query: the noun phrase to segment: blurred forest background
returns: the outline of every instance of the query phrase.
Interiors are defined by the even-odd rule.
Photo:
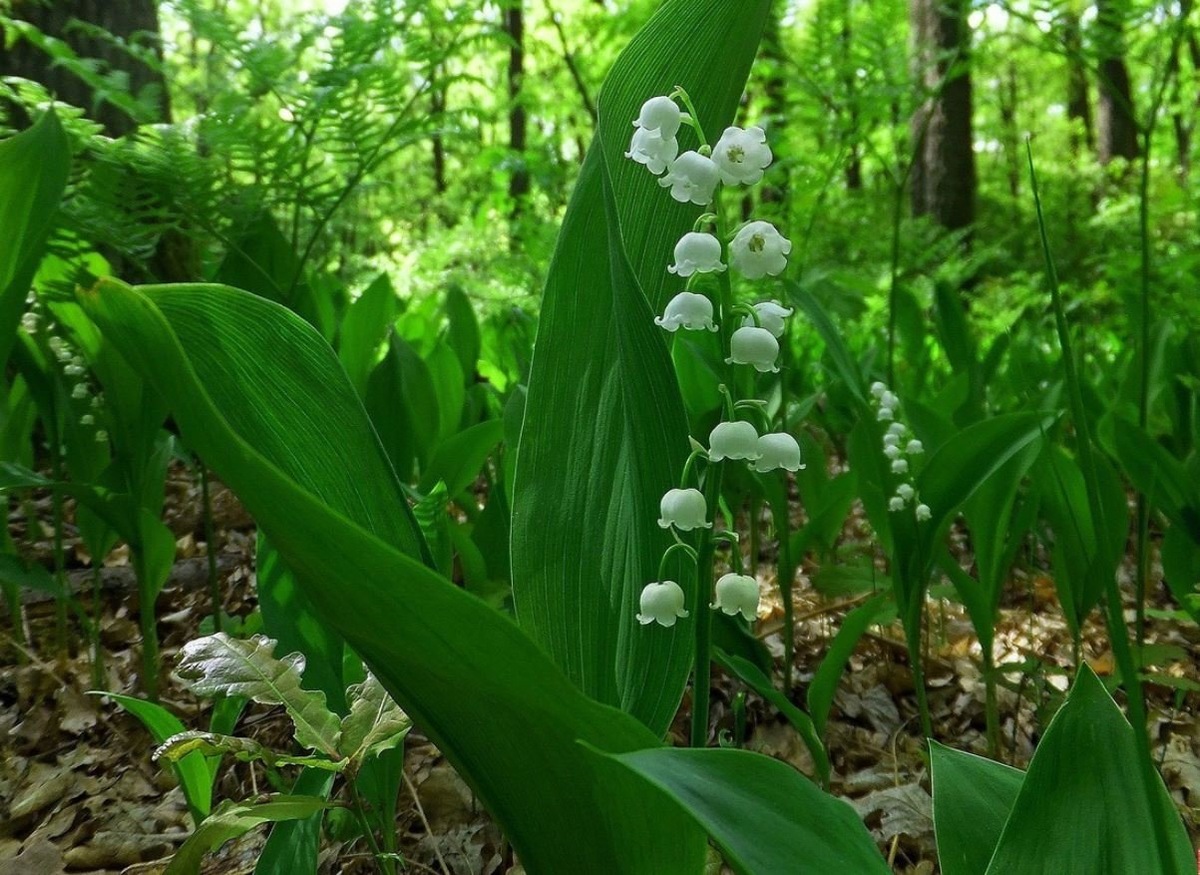
[[[304,282],[328,287],[295,307],[328,331],[349,299],[383,270],[413,307],[458,282],[490,320],[532,339],[531,326],[557,226],[593,130],[597,92],[608,65],[657,5],[647,0],[517,0],[510,2],[283,0],[9,0],[1,5],[0,115],[6,134],[29,124],[30,110],[54,97],[75,107],[69,129],[84,142],[67,210],[81,243],[96,241],[115,274],[134,282],[230,277],[232,254],[265,246],[277,235],[299,256],[293,286],[270,296],[292,299]],[[972,319],[986,337],[1047,312],[1039,279],[1041,262],[1024,149],[1030,135],[1043,183],[1050,236],[1076,317],[1094,324],[1085,352],[1113,352],[1130,327],[1124,318],[1141,285],[1140,221],[1153,248],[1153,304],[1195,325],[1197,258],[1192,168],[1200,103],[1200,37],[1191,21],[1192,1],[1079,0],[997,3],[927,0],[804,0],[778,3],[745,98],[744,118],[766,121],[777,160],[754,207],[787,227],[799,244],[794,271],[812,281],[831,310],[870,333],[881,331],[887,291],[895,281],[913,307],[923,308],[935,283],[968,293]],[[522,380],[521,342],[484,354],[489,380]]]

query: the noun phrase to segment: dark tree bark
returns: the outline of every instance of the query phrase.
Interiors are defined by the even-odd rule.
[[[523,0],[509,0],[504,10],[504,29],[510,40],[510,47],[507,82],[510,105],[509,114],[509,146],[516,164],[510,178],[509,193],[511,204],[511,217],[514,221],[520,218],[526,197],[530,189],[530,178],[525,159],[527,144],[527,114],[521,98],[522,84],[524,73],[524,27]]]
[[[160,122],[169,120],[168,94],[161,72],[107,41],[84,33],[71,23],[80,22],[101,28],[124,42],[148,47],[161,59],[160,31],[155,0],[52,0],[48,4],[31,0],[14,0],[11,17],[31,23],[43,33],[66,42],[80,57],[98,59],[106,70],[120,71],[128,76],[130,93],[155,104]],[[4,48],[6,40],[0,36],[0,73],[39,82],[64,101],[84,109],[111,137],[119,137],[133,130],[139,122],[109,102],[97,102],[96,94],[88,84],[66,69],[54,66],[44,51],[24,41],[19,41],[9,49]]]
[[[914,215],[929,215],[942,226],[952,230],[968,228],[975,219],[976,174],[972,128],[972,87],[969,69],[970,32],[967,20],[969,0],[911,0],[909,5],[913,60],[917,80],[932,96],[914,116],[913,126],[915,150],[912,177],[912,206]]]
[[[861,149],[859,143],[859,115],[856,74],[854,69],[852,48],[853,40],[852,16],[853,12],[853,0],[845,0],[840,33],[841,62],[845,65],[843,84],[845,91],[844,98],[847,110],[847,132],[849,140],[847,160],[845,170],[845,183],[848,191],[858,191],[862,189],[863,183]]]
[[[430,84],[430,111],[437,126],[431,138],[432,156],[432,166],[435,190],[438,195],[444,194],[447,189],[446,174],[446,152],[444,138],[440,131],[440,126],[446,110],[446,92],[444,87],[440,82],[440,69],[435,67],[432,74],[433,80]]]
[[[1064,13],[1063,43],[1067,58],[1068,68],[1067,113],[1072,126],[1071,143],[1073,153],[1077,154],[1085,148],[1089,152],[1095,147],[1095,136],[1089,95],[1088,74],[1083,55],[1083,42],[1079,14],[1072,8]]]
[[[1196,110],[1200,108],[1200,87],[1198,87],[1193,102],[1193,108],[1191,114],[1184,112],[1183,77],[1180,56],[1181,47],[1176,45],[1168,63],[1166,74],[1170,82],[1170,95],[1168,103],[1171,107],[1172,126],[1175,138],[1177,171],[1181,183],[1185,188],[1190,184],[1192,143],[1196,117]],[[1192,74],[1197,86],[1200,86],[1200,43],[1193,28],[1188,22],[1184,41],[1187,47],[1192,67]],[[1180,14],[1186,23],[1193,7],[1193,0],[1183,0],[1180,5]]]
[[[1097,0],[1096,43],[1099,57],[1098,146],[1098,158],[1103,165],[1115,158],[1134,159],[1139,155],[1137,124],[1135,120],[1130,78],[1124,56],[1124,24],[1127,4],[1126,0]]]

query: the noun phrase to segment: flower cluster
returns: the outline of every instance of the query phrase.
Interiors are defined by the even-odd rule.
[[[646,167],[675,201],[708,208],[715,203],[720,186],[756,185],[774,159],[762,127],[727,127],[714,147],[708,146],[687,94],[678,88],[670,95],[647,99],[633,123],[634,131],[626,157]],[[720,320],[736,314],[717,310],[730,307],[728,280],[724,303],[714,307],[714,299],[692,288],[702,275],[725,273],[730,268],[748,280],[777,276],[785,270],[792,245],[769,221],[748,221],[727,238],[720,234],[717,213],[708,212],[675,244],[668,272],[686,281],[685,289],[672,297],[654,323],[667,331],[721,331]],[[728,416],[711,430],[707,451],[697,441],[694,456],[713,464],[729,460],[745,462],[757,473],[803,468],[800,446],[793,436],[785,432],[760,432],[754,423],[737,418],[738,408],[762,405],[756,401],[734,402],[728,395]],[[792,310],[775,301],[762,301],[750,307],[741,304],[732,309],[745,314],[727,327],[722,339],[729,344],[725,364],[750,366],[758,373],[778,373],[779,343]],[[713,528],[705,495],[686,487],[670,490],[661,498],[659,525],[673,533]],[[658,579],[642,591],[637,619],[644,625],[655,622],[668,627],[687,615],[682,587],[665,576],[666,555]],[[712,608],[754,620],[760,598],[755,578],[731,572],[717,580]],[[697,149],[679,153],[679,132],[685,125],[694,128],[701,142]],[[677,537],[672,549],[692,551]],[[687,111],[675,102],[679,97]]]
[[[898,419],[899,399],[883,382],[874,382],[869,389],[877,407],[877,420],[890,423],[883,437],[883,453],[890,461],[892,473],[905,477],[889,500],[888,506],[889,512],[901,512],[918,497],[911,479],[909,458],[924,453],[923,442],[910,435],[908,427]],[[918,501],[914,511],[917,520],[922,522],[931,518],[931,509],[925,504]]]
[[[61,367],[64,380],[70,387],[69,397],[73,401],[87,402],[89,411],[79,416],[78,423],[83,426],[94,427],[96,423],[96,416],[103,406],[102,395],[94,394],[88,379],[88,366],[83,356],[74,350],[65,338],[55,333],[57,326],[52,317],[43,312],[41,302],[31,290],[25,300],[30,309],[22,315],[21,326],[28,335],[44,334],[46,345],[56,361]],[[101,443],[108,441],[108,433],[103,429],[96,429],[95,440]]]

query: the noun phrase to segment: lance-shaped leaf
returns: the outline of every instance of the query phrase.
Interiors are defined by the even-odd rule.
[[[675,288],[666,270],[676,241],[691,228],[701,208],[675,203],[645,168],[624,157],[641,103],[680,84],[688,90],[711,142],[732,119],[766,18],[767,0],[674,0],[665,4],[616,61],[599,98],[599,126],[563,224],[544,293],[519,450],[512,522],[513,595],[520,624],[588,695],[632,713],[661,736],[675,714],[692,660],[691,634],[699,607],[671,630],[641,628],[636,621],[639,592],[654,576],[671,537],[656,525],[659,499],[676,482],[688,453],[687,419],[665,340],[652,318]],[[696,139],[690,131],[680,133],[681,148],[693,148]]]
[[[375,756],[402,743],[411,726],[411,721],[395,702],[373,673],[369,673],[364,683],[352,685],[348,690],[349,714],[341,720],[341,750],[357,767],[366,757]]]
[[[67,182],[71,156],[69,142],[55,114],[48,111],[32,128],[0,143],[0,223],[4,238],[0,251],[0,364],[6,362],[17,336],[16,330],[27,292]]]
[[[304,689],[301,685],[305,657],[296,652],[278,659],[272,654],[277,642],[263,636],[254,636],[247,640],[233,639],[222,632],[186,643],[177,672],[193,692],[201,696],[241,696],[262,704],[283,706],[294,723],[296,740],[303,746],[318,751],[335,760],[340,759],[338,752],[339,720],[327,707],[324,692]]]
[[[340,771],[348,764],[347,760],[332,761],[319,757],[298,757],[276,752],[251,739],[203,731],[184,731],[171,736],[153,752],[152,759],[156,761],[161,759],[175,765],[192,753],[199,753],[205,757],[229,755],[242,762],[262,762],[269,766],[290,765],[301,765],[329,771]]]
[[[318,797],[272,795],[264,801],[223,802],[180,847],[165,870],[164,875],[195,875],[200,872],[204,856],[229,841],[264,823],[303,819],[330,806],[326,800]]]

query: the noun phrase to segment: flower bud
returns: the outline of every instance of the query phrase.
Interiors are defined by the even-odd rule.
[[[753,365],[759,372],[778,372],[779,367],[774,363],[779,352],[779,344],[775,337],[766,329],[755,327],[740,327],[731,336],[731,355],[726,359],[726,363],[745,364]]]
[[[710,461],[717,462],[726,459],[743,459],[754,460],[760,457],[758,446],[759,437],[752,423],[741,421],[719,423],[710,433],[710,447],[708,453]]]
[[[654,318],[655,324],[672,333],[682,327],[687,330],[699,330],[718,331],[713,321],[713,307],[711,301],[704,295],[684,291],[674,296],[666,306],[663,316]]]
[[[668,271],[681,277],[688,277],[695,273],[722,272],[727,268],[721,261],[721,246],[717,238],[710,234],[699,232],[688,232],[679,240],[674,249],[675,264],[668,267]]]
[[[758,317],[758,326],[767,330],[776,338],[782,337],[785,332],[786,326],[784,320],[793,313],[793,309],[784,307],[775,301],[755,303],[754,308]],[[747,316],[742,325],[748,327],[756,325],[754,319]]]
[[[717,167],[711,159],[693,151],[688,151],[679,156],[670,166],[666,175],[659,179],[660,186],[670,189],[670,194],[673,199],[681,203],[690,203],[705,206],[712,202],[719,176]]]
[[[640,612],[636,615],[639,623],[645,625],[656,622],[665,627],[673,627],[677,619],[689,617],[689,612],[684,609],[685,595],[678,583],[668,580],[647,584],[640,595]]]
[[[707,506],[703,494],[697,489],[689,488],[687,489],[671,489],[661,498],[659,526],[665,529],[673,526],[680,531],[689,531],[700,528],[711,528],[712,524],[707,521]]]
[[[718,579],[715,586],[715,602],[709,606],[730,616],[739,613],[750,623],[756,619],[760,596],[758,585],[754,577],[732,573],[727,573]]]
[[[758,441],[758,451],[761,456],[753,465],[755,472],[764,473],[778,469],[794,472],[804,468],[799,444],[791,434],[781,432],[762,435]]]
[[[682,124],[682,112],[678,105],[670,98],[665,96],[656,96],[648,100],[642,105],[638,118],[632,123],[637,128],[659,132],[663,138],[675,138]]]
[[[676,137],[664,138],[660,131],[642,128],[636,128],[633,134],[629,150],[624,153],[626,158],[632,158],[635,162],[645,165],[649,171],[656,175],[660,174],[668,169],[678,154],[679,147]]]

